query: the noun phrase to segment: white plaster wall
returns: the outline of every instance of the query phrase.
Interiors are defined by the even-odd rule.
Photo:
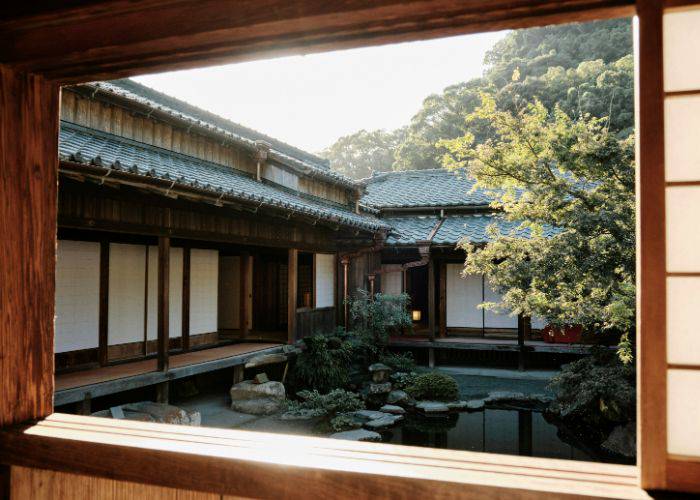
[[[465,277],[460,276],[463,268],[462,264],[446,264],[446,327],[464,327],[481,328],[483,325],[483,315],[482,310],[477,307],[482,301],[482,277],[479,275],[469,275]]]
[[[108,309],[108,345],[113,345],[131,342],[142,341],[144,336],[145,290],[146,247],[141,245],[122,244],[110,243]]]
[[[56,318],[55,323],[55,352],[59,353],[68,351],[99,347],[99,290],[100,244],[95,242],[59,240],[57,251],[55,307]]]
[[[328,307],[334,307],[335,264],[335,254],[328,254],[316,253],[316,280],[314,288],[315,290],[315,303],[317,308]]]
[[[240,275],[240,269],[241,261],[239,256],[228,256],[219,258],[219,287],[218,318],[220,329],[236,329],[240,328],[240,295],[241,290]]]
[[[392,295],[399,295],[402,291],[402,271],[395,271],[393,272],[388,272],[382,273],[381,278],[382,293]],[[383,270],[388,266],[382,266]]]
[[[218,269],[219,259],[217,250],[191,249],[190,292],[190,335],[216,332],[218,327]]]
[[[169,338],[182,337],[182,304],[183,254],[183,248],[171,247],[170,251],[169,274]],[[148,246],[148,301],[147,336],[148,340],[157,340],[157,304],[158,264],[158,246]]]
[[[512,316],[507,313],[497,313],[489,310],[485,310],[484,317],[485,328],[513,328],[517,329],[518,324],[518,320],[517,316]],[[492,302],[499,303],[502,298],[500,294],[493,290],[487,278],[485,278],[484,293],[485,298],[484,302]]]

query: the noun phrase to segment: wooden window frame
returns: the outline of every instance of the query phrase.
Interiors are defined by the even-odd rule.
[[[53,282],[56,229],[56,198],[59,85],[236,61],[271,55],[294,54],[497,30],[635,15],[633,0],[552,0],[544,3],[521,0],[464,1],[438,0],[354,0],[344,3],[270,0],[264,9],[256,2],[238,2],[145,0],[136,4],[123,0],[104,0],[96,2],[71,2],[52,11],[33,6],[8,7],[8,16],[0,16],[0,184],[5,202],[0,207],[0,221],[5,221],[0,278],[5,288],[0,319],[0,373],[6,378],[0,389],[0,463],[49,469],[226,494],[257,496],[327,494],[405,496],[442,496],[512,494],[521,498],[540,498],[544,491],[553,497],[586,496],[643,497],[645,489],[682,489],[700,491],[700,463],[669,456],[666,450],[665,268],[663,136],[658,117],[663,117],[662,0],[637,0],[639,22],[639,94],[638,258],[639,468],[378,444],[338,442],[326,439],[198,428],[186,428],[53,414]],[[302,490],[294,480],[307,473]]]

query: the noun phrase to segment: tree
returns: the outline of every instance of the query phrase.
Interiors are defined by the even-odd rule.
[[[574,119],[558,106],[551,112],[538,100],[512,111],[499,108],[494,97],[484,94],[482,105],[466,120],[488,120],[492,125],[493,138],[478,145],[471,134],[441,143],[449,152],[443,160],[448,168],[467,168],[478,184],[492,195],[494,208],[501,211],[507,220],[519,222],[519,228],[529,228],[530,238],[517,237],[515,233],[500,233],[496,227],[490,228],[493,241],[482,247],[466,243],[461,246],[466,252],[465,273],[485,274],[503,296],[502,303],[485,303],[486,308],[509,310],[529,316],[539,316],[558,326],[580,324],[591,332],[614,331],[624,334],[622,357],[630,358],[628,335],[634,328],[635,306],[634,147],[632,135],[622,140],[608,129],[607,120],[586,115]]]
[[[392,132],[377,130],[371,131],[361,130],[351,135],[342,137],[331,146],[322,152],[321,156],[330,160],[333,169],[355,179],[359,179],[371,176],[374,171],[379,172],[390,171],[394,160],[394,152],[404,135],[403,129]]]

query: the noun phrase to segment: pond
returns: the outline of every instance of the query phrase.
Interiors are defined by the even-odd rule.
[[[576,439],[570,435],[565,442],[560,427],[547,421],[541,412],[522,410],[498,409],[487,409],[479,412],[454,414],[444,418],[428,418],[409,415],[401,425],[382,433],[383,441],[396,444],[528,456],[563,459],[619,463],[625,463],[621,458],[608,456],[598,450],[589,449],[582,443],[570,443]]]

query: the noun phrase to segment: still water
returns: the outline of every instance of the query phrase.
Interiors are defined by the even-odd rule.
[[[455,414],[447,418],[438,418],[408,417],[404,424],[391,430],[383,435],[384,441],[397,444],[529,456],[550,458],[606,462],[625,462],[593,449],[589,449],[582,443],[571,444],[575,439],[564,441],[561,435],[562,431],[556,426],[546,421],[542,413],[534,411],[495,409],[488,409],[480,412]]]

